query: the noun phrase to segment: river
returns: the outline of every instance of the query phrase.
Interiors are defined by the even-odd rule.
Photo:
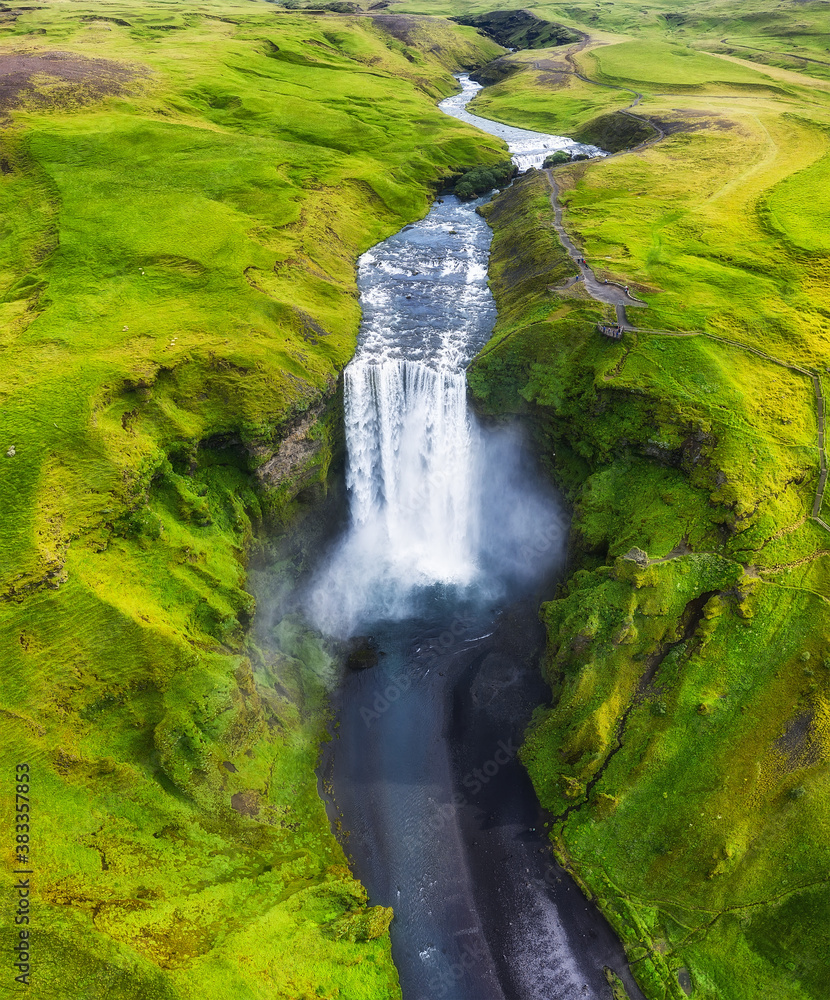
[[[620,944],[600,914],[554,861],[545,838],[545,821],[516,751],[534,708],[549,696],[538,666],[545,638],[536,613],[540,600],[551,595],[564,560],[568,526],[565,507],[539,472],[518,427],[483,426],[467,407],[465,367],[490,336],[496,312],[486,279],[491,232],[471,203],[449,196],[437,200],[428,215],[362,256],[357,273],[363,316],[357,352],[344,375],[349,527],[322,559],[305,596],[307,612],[319,629],[335,637],[361,636],[378,660],[374,667],[348,673],[334,700],[338,726],[321,764],[324,783],[334,789],[329,813],[342,823],[344,846],[373,903],[395,907],[391,942],[405,1000],[557,1000],[561,998],[611,998],[603,967],[614,968],[636,1000],[642,996],[631,978]],[[592,148],[480,119],[465,110],[479,86],[462,76],[462,93],[441,103],[442,110],[506,140],[520,167],[539,165],[550,150]]]

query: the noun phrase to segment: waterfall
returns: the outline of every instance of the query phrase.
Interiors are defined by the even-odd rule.
[[[467,410],[465,373],[430,368],[424,362],[398,359],[374,363],[361,359],[348,367],[345,374],[346,437],[348,456],[347,483],[351,499],[351,518],[356,531],[375,532],[376,557],[402,580],[408,577],[423,583],[467,584],[475,577],[478,523],[472,490],[476,481],[480,436]]]
[[[313,621],[327,634],[346,636],[371,621],[403,619],[421,613],[437,587],[445,594],[451,587],[462,600],[490,601],[501,597],[509,586],[538,578],[538,574],[555,563],[567,530],[566,518],[555,500],[528,468],[520,432],[514,428],[482,428],[467,404],[465,370],[408,358],[377,358],[362,351],[344,372],[344,391],[349,527],[312,585],[307,605]]]
[[[314,585],[312,614],[324,630],[333,634],[349,634],[368,611],[374,617],[393,619],[410,615],[416,595],[436,586],[466,588],[482,583],[482,498],[480,485],[486,447],[481,429],[467,407],[465,371],[438,367],[416,359],[357,357],[344,372],[345,427],[350,526],[329,563]]]

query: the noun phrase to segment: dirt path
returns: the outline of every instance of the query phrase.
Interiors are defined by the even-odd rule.
[[[615,282],[598,279],[565,230],[562,220],[562,206],[559,200],[558,187],[550,168],[543,171],[551,188],[550,202],[554,210],[554,227],[563,246],[580,271],[577,281],[582,280],[588,292],[595,300],[615,306],[618,321],[623,329],[634,329],[628,322],[625,312],[625,306],[644,307],[648,304],[631,295],[626,287]]]
[[[559,199],[559,191],[551,167],[544,171],[551,189],[551,204],[554,210],[554,225],[562,244],[581,272],[575,281],[582,280],[590,296],[596,300],[615,307],[618,325],[624,330],[635,330],[626,317],[626,307],[644,307],[648,304],[632,295],[627,287],[617,282],[598,279],[565,230],[563,223],[563,209]],[[570,47],[564,57],[572,68],[570,72],[579,79],[590,84],[630,93],[634,98],[628,106],[619,112],[646,124],[657,132],[657,136],[620,153],[611,154],[607,159],[640,150],[663,140],[667,135],[662,128],[643,116],[635,114],[630,110],[639,105],[644,95],[630,88],[599,82],[582,74],[574,57],[590,43],[591,37],[587,36],[578,43]],[[569,285],[576,283],[572,280]]]

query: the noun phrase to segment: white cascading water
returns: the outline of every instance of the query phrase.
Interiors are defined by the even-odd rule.
[[[363,315],[357,354],[344,373],[344,397],[351,526],[311,588],[307,607],[319,628],[333,635],[348,635],[366,619],[399,618],[414,613],[413,596],[439,584],[495,597],[507,577],[533,576],[533,554],[551,548],[551,506],[523,476],[516,435],[485,433],[467,407],[465,367],[490,336],[496,311],[486,280],[491,232],[472,204],[450,196],[435,203],[428,216],[363,254],[357,269]],[[445,112],[505,138],[519,167],[538,166],[553,149],[600,152],[563,138],[513,128],[471,116],[464,108],[481,86],[461,76],[462,92],[439,105]]]
[[[429,216],[361,256],[358,272],[363,314],[358,352],[344,372],[344,404],[350,527],[311,589],[310,610],[317,624],[332,635],[350,634],[365,617],[395,619],[413,613],[412,595],[436,585],[469,588],[480,578],[481,554],[483,435],[467,406],[465,368],[473,354],[487,339],[496,312],[485,279],[490,230],[472,208],[451,197],[435,205]]]
[[[348,367],[345,374],[346,437],[348,448],[347,484],[351,498],[351,514],[355,532],[373,536],[377,564],[396,577],[425,583],[469,584],[475,576],[479,526],[471,487],[477,479],[478,431],[468,415],[465,373],[434,369],[419,361],[395,359],[374,363],[363,358]]]

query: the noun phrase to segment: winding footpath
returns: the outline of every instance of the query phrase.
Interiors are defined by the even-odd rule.
[[[618,326],[626,332],[679,337],[703,336],[727,346],[749,352],[767,361],[811,379],[816,404],[817,442],[820,466],[816,493],[810,517],[830,533],[830,525],[820,517],[828,471],[825,450],[825,411],[822,387],[819,373],[776,357],[746,344],[701,330],[685,331],[653,330],[634,326],[627,318],[626,307],[647,307],[648,303],[631,294],[628,287],[618,282],[598,279],[568,234],[563,223],[563,208],[554,174],[555,167],[543,170],[551,189],[550,201],[554,212],[553,225],[564,248],[579,270],[579,276],[567,282],[566,288],[582,280],[590,297],[596,301],[615,307]],[[580,72],[574,56],[586,47],[591,39],[586,36],[581,42],[569,49],[565,56],[566,61],[573,67],[571,71],[577,78],[589,84],[628,92],[634,95],[634,101],[620,112],[646,124],[658,133],[655,137],[629,149],[603,159],[608,159],[638,151],[661,142],[666,136],[666,132],[652,121],[631,111],[643,100],[643,94],[632,89],[604,83],[591,79]]]
[[[631,295],[628,289],[616,282],[598,279],[568,235],[562,221],[563,208],[559,198],[559,191],[551,169],[549,168],[543,171],[551,188],[550,202],[554,210],[554,227],[562,244],[580,271],[577,281],[582,280],[591,297],[598,301],[615,306],[618,320],[624,329],[633,329],[628,322],[625,312],[626,305],[644,307],[648,304]]]

